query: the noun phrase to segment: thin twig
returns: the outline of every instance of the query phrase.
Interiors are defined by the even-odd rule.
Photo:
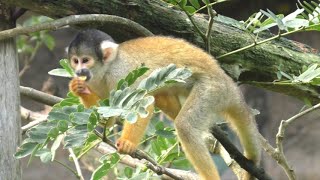
[[[30,67],[30,65],[34,59],[35,56],[42,43],[38,42],[37,42],[34,49],[33,50],[31,56],[26,59],[24,65],[22,69],[19,73],[19,77],[21,78],[24,74]]]
[[[283,141],[285,135],[285,131],[287,127],[298,119],[298,118],[303,116],[315,110],[316,109],[320,108],[320,103],[319,103],[310,108],[307,109],[297,114],[286,120],[282,120],[280,124],[278,132],[276,136],[276,147],[278,147],[274,150],[280,154],[278,156],[283,160],[277,163],[281,164],[286,173],[290,180],[295,180],[296,178],[295,172],[294,171],[289,165],[286,159],[284,154]]]
[[[277,35],[267,39],[261,40],[263,41],[255,42],[247,46],[235,50],[219,56],[217,57],[216,58],[216,59],[220,59],[234,54],[251,48],[261,44],[266,43],[273,40],[280,38],[280,37],[289,35],[295,33],[300,32],[306,29],[306,28],[307,27],[302,27],[295,30],[280,34]],[[312,29],[314,27],[319,26],[319,24],[313,24],[315,25],[311,25],[308,27],[307,28]]]
[[[78,175],[76,171],[74,170],[69,166],[55,159],[54,158],[54,162],[55,162],[61,165],[71,171],[74,175],[78,177]]]
[[[47,115],[45,115],[31,111],[21,106],[20,109],[21,117],[26,120],[31,122],[26,125],[22,127],[21,128],[22,135],[26,133],[27,130],[47,120]]]
[[[62,27],[69,25],[77,25],[85,23],[92,23],[96,22],[103,23],[110,23],[119,25],[121,27],[128,27],[139,35],[142,36],[152,36],[153,34],[148,30],[139,24],[135,22],[128,19],[116,16],[111,15],[99,14],[90,14],[88,15],[73,15],[59,19],[39,24],[33,26],[23,27],[18,27],[11,29],[5,30],[0,32],[0,40],[17,36],[18,35],[27,34],[39,31],[46,30],[56,30]]]
[[[78,159],[75,154],[73,150],[71,149],[73,148],[68,148],[69,153],[73,160],[76,168],[78,178],[81,180],[84,180],[84,178],[82,174],[82,169],[81,171],[80,165]]]
[[[206,37],[205,35],[200,29],[195,22],[193,18],[192,19],[193,13],[192,15],[190,14],[189,13],[177,0],[175,0],[175,4],[176,2],[179,6],[185,13],[192,24],[194,29],[200,36],[203,40],[205,43],[206,41]]]
[[[209,54],[211,54],[210,50],[211,44],[211,34],[214,17],[218,14],[212,9],[212,5],[207,5],[207,8],[209,17],[209,21],[207,30],[206,35],[206,39],[205,43],[206,45],[206,49]]]
[[[277,162],[282,168],[283,169],[290,180],[295,180],[296,176],[294,171],[291,167],[286,159],[284,152],[283,145],[283,141],[285,133],[285,129],[299,118],[315,110],[320,108],[320,103],[319,103],[310,108],[307,109],[297,114],[286,120],[282,120],[280,124],[278,132],[276,136],[276,144],[277,148],[272,147],[264,137],[260,134],[258,134],[258,137],[261,144],[264,149],[271,157],[277,161]]]
[[[140,160],[144,159],[148,161],[147,165],[146,163],[147,168],[148,168],[153,171],[159,175],[166,175],[176,180],[182,180],[182,178],[181,177],[174,174],[169,171],[164,167],[160,165],[154,160],[146,153],[140,150],[137,150],[132,154],[129,155]],[[104,136],[100,133],[97,131],[95,131],[95,134],[102,139],[103,139],[104,142],[116,149],[116,147],[114,143],[110,140],[108,138],[104,138]]]

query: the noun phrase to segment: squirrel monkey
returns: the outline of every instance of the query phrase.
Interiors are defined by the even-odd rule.
[[[143,63],[152,70],[169,65],[171,63],[175,64],[179,67],[188,67],[193,73],[186,83],[178,83],[170,87],[161,89],[153,94],[155,98],[155,103],[149,107],[149,116],[145,118],[139,118],[137,122],[133,124],[125,122],[122,134],[116,143],[117,148],[120,153],[132,153],[137,147],[142,137],[152,115],[153,109],[155,106],[161,109],[169,118],[173,120],[178,137],[188,159],[192,164],[202,180],[216,180],[220,179],[218,172],[212,160],[207,147],[205,138],[210,134],[210,128],[215,123],[214,118],[218,115],[224,117],[231,125],[238,135],[243,147],[244,151],[246,157],[256,163],[258,163],[260,158],[260,146],[257,137],[258,131],[255,122],[254,116],[249,108],[246,104],[240,91],[233,81],[219,66],[216,60],[201,49],[181,39],[157,36],[140,38],[124,42],[120,44],[115,43],[109,35],[97,30],[90,29],[81,32],[77,35],[68,48],[68,56],[72,67],[75,71],[78,77],[73,78],[69,85],[70,90],[80,98],[85,107],[96,105],[99,99],[108,98],[110,91],[115,88],[119,79],[123,78],[131,71]],[[244,179],[252,179],[251,175],[245,171]],[[186,97],[185,103],[181,105],[179,97]],[[83,79],[81,76],[87,76]]]

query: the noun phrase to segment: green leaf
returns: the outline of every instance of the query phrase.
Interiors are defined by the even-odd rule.
[[[194,7],[190,6],[185,6],[184,8],[189,14],[193,14],[196,10]]]
[[[294,29],[302,27],[307,27],[309,25],[309,21],[304,19],[297,19],[299,18],[295,19],[289,20],[285,22],[285,26],[290,28],[294,28]]]
[[[181,7],[185,7],[187,3],[187,0],[180,0],[179,5]]]
[[[71,116],[71,121],[76,124],[79,125],[84,125],[88,124],[91,113],[81,112],[74,112],[76,113],[72,113]]]
[[[42,149],[38,151],[37,151],[35,155],[37,156],[41,156],[40,157],[41,162],[46,163],[51,161],[53,157],[53,156],[50,150],[48,149]]]
[[[19,159],[27,156],[31,154],[33,151],[34,150],[37,148],[38,144],[39,143],[33,142],[26,142],[28,143],[23,143],[18,149],[18,150],[14,155],[15,158]]]
[[[129,112],[126,116],[125,119],[130,123],[135,123],[138,119],[138,115],[137,114],[133,112]]]
[[[173,131],[169,130],[170,131],[166,130],[160,130],[162,129],[158,130],[154,133],[157,135],[165,138],[176,138],[176,136],[175,136]]]
[[[192,75],[191,71],[189,69],[185,68],[176,68],[175,64],[171,64],[166,67],[159,69],[154,70],[148,77],[142,80],[138,86],[138,88],[142,89],[146,89],[148,92],[157,90],[158,89],[165,86],[166,84],[164,83],[173,81],[178,82],[183,82]]]
[[[69,114],[67,114],[63,112],[55,111],[51,111],[49,114],[47,119],[50,121],[57,120],[64,120],[68,121],[69,119]]]
[[[261,12],[265,15],[273,20],[278,26],[280,30],[287,30],[287,29],[283,22],[282,23],[282,19],[277,16],[271,11],[268,9],[266,10],[269,12],[263,11],[265,10],[260,10],[260,12]]]
[[[114,167],[120,160],[120,156],[116,153],[112,153],[114,154],[109,154],[104,156],[101,158],[100,158],[103,162],[103,164],[98,167],[93,173],[91,177],[91,180],[99,180],[106,175],[107,175],[108,171]]]
[[[67,77],[74,77],[75,75],[74,71],[71,67],[69,62],[68,59],[61,59],[59,62],[62,67],[69,73],[69,76]]]
[[[49,34],[45,34],[43,38],[42,39],[44,43],[48,48],[48,49],[52,51],[55,46],[55,42],[54,38],[50,35]]]
[[[94,113],[91,113],[89,119],[87,126],[88,131],[93,131],[97,124],[99,120],[98,116]]]
[[[98,143],[100,143],[102,140],[93,133],[90,133],[86,141],[84,146],[81,149],[77,155],[77,158],[80,158],[90,150],[95,147]]]
[[[49,75],[57,76],[62,77],[68,77],[70,78],[74,76],[70,75],[70,74],[67,70],[60,68],[56,69],[54,69],[48,72]]]
[[[194,8],[199,9],[200,8],[200,4],[199,4],[198,0],[189,0],[190,4],[191,3]]]
[[[147,68],[143,63],[141,66],[132,71],[123,79],[119,80],[117,86],[117,90],[122,89],[131,85],[140,77],[146,73],[149,69],[150,68]]]
[[[58,128],[52,128],[48,133],[48,137],[50,137],[54,139],[59,135],[59,131]]]
[[[65,143],[64,148],[71,148],[78,147],[82,146],[85,142],[88,136],[87,126],[85,125],[78,125],[68,130],[67,133],[66,137],[64,139]]]

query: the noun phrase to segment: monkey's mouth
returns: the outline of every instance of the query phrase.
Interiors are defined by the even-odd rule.
[[[89,69],[81,69],[77,71],[76,70],[76,75],[79,77],[85,77],[85,81],[89,81],[92,77],[92,75]]]

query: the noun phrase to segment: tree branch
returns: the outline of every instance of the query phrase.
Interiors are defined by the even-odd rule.
[[[25,108],[21,106],[20,105],[20,110],[21,116],[22,118],[28,121],[32,121],[26,125],[22,127],[21,126],[22,134],[25,134],[27,130],[37,125],[42,122],[43,122],[47,120],[47,115],[39,114],[41,113],[36,113]]]
[[[244,156],[242,154],[230,141],[226,136],[224,132],[221,130],[219,126],[215,125],[214,125],[211,130],[211,132],[214,136],[222,145],[230,155],[230,157],[236,161],[240,166],[251,174],[255,177],[261,180],[271,180],[271,176],[267,175],[263,168],[255,166],[253,162],[249,160]]]
[[[20,86],[20,91],[21,95],[23,95],[34,100],[38,102],[40,102],[44,104],[52,106],[58,103],[64,99],[56,96],[50,95],[49,95],[43,92],[33,89],[34,88]]]
[[[56,30],[64,26],[71,25],[77,25],[86,23],[90,22],[91,23],[95,22],[104,23],[116,24],[120,26],[127,27],[128,27],[141,36],[152,36],[153,34],[148,30],[139,24],[128,19],[116,16],[99,14],[91,14],[89,15],[74,15],[55,20],[32,26],[24,27],[19,27],[2,31],[0,33],[0,40],[17,36],[18,35],[28,34],[31,33],[44,30]]]

